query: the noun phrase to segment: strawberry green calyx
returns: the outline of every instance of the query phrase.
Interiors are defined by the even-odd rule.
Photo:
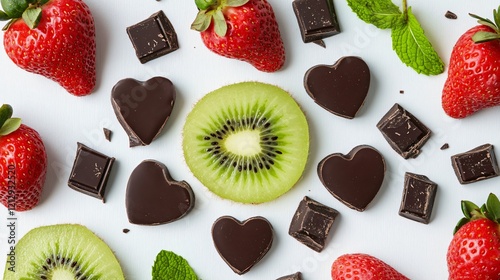
[[[15,21],[21,17],[27,25],[32,29],[36,28],[40,20],[42,15],[42,11],[41,6],[51,0],[1,0],[3,11],[0,11],[0,21],[9,21],[3,30],[5,30]]]
[[[7,135],[13,132],[19,128],[21,124],[21,119],[17,118],[12,118],[13,110],[11,106],[7,104],[5,104],[0,107],[0,137],[3,136]]]
[[[495,8],[493,11],[494,21],[484,18],[474,14],[468,14],[473,18],[477,19],[479,24],[484,25],[490,27],[493,31],[494,32],[484,31],[480,31],[476,33],[472,36],[472,40],[476,43],[481,43],[500,39],[500,5],[497,11]]]
[[[215,33],[219,36],[223,37],[227,34],[227,23],[225,18],[223,12],[226,8],[233,7],[239,7],[244,5],[250,0],[195,0],[195,4],[196,4],[199,11],[194,21],[191,26],[191,29],[196,30],[202,32],[208,29],[213,21]]]
[[[464,200],[461,202],[461,206],[464,216],[457,224],[455,228],[453,233],[456,233],[462,226],[471,221],[481,219],[488,219],[500,224],[500,201],[496,195],[492,193],[490,193],[487,199],[486,203],[479,207],[472,202]]]

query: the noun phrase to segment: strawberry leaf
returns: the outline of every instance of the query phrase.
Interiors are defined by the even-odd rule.
[[[42,13],[42,9],[39,7],[32,7],[34,8],[30,8],[26,9],[22,15],[22,17],[25,23],[32,29],[36,28],[38,24],[40,21]]]
[[[11,19],[9,15],[3,11],[0,11],[0,21],[4,21],[9,20]]]
[[[212,17],[211,15],[207,15],[205,10],[200,10],[194,22],[193,23],[192,22],[191,29],[196,30],[201,32],[207,30],[211,23]]]
[[[473,213],[477,213],[480,209],[477,205],[472,202],[463,200],[462,202],[461,200],[461,208],[463,213],[465,217],[466,218],[470,220],[472,218],[473,214]]]
[[[493,22],[490,20],[486,18],[481,17],[477,15],[469,13],[470,16],[478,20],[477,22],[482,25],[485,25],[495,30],[498,30],[497,25]]]
[[[469,219],[465,218],[461,218],[455,227],[453,231],[453,235],[454,234],[464,225],[469,222]]]
[[[13,132],[19,128],[21,124],[21,119],[19,118],[8,118],[10,119],[6,120],[2,127],[0,129],[0,136],[5,136]]]
[[[247,3],[248,2],[250,1],[248,0],[226,0],[226,2],[225,6],[232,7],[238,7],[243,5]]]
[[[6,104],[3,104],[0,108],[0,129],[6,121],[12,117],[13,113],[13,109],[10,105]]]
[[[497,196],[492,193],[490,193],[487,199],[486,206],[486,210],[494,221],[499,222],[500,222],[500,201]]]
[[[219,37],[223,37],[226,35],[227,31],[227,24],[224,15],[220,9],[217,9],[213,15],[214,25],[215,32]]]
[[[215,4],[217,4],[217,0],[195,0],[195,3],[198,9],[201,10],[207,10],[207,9]]]
[[[29,2],[25,0],[1,0],[1,3],[4,10],[7,15],[11,18],[20,18],[25,10],[29,7]]]
[[[500,34],[492,32],[484,31],[478,31],[472,36],[472,40],[476,43],[479,43],[486,42],[498,39],[500,39]]]

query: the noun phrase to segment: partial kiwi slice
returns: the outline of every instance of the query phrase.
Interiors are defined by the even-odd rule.
[[[19,240],[15,247],[15,262],[10,262],[8,257],[3,280],[37,280],[41,279],[56,280],[122,280],[124,276],[120,265],[110,248],[104,242],[85,226],[73,224],[60,224],[56,225],[42,226],[31,230]]]
[[[183,149],[186,162],[192,172],[207,188],[220,197],[243,203],[260,203],[273,200],[291,189],[301,177],[307,162],[309,150],[309,128],[305,115],[290,94],[277,86],[256,82],[244,82],[225,86],[209,93],[197,102],[187,117],[183,132]]]

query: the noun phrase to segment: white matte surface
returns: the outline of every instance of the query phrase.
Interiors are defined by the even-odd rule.
[[[326,49],[302,42],[290,0],[269,0],[275,11],[286,48],[287,62],[281,71],[274,73],[261,73],[246,63],[221,57],[209,51],[203,44],[198,33],[189,29],[197,11],[193,0],[131,1],[112,1],[86,0],[95,18],[97,33],[97,88],[92,95],[80,98],[69,95],[57,84],[45,78],[25,72],[11,62],[4,51],[0,51],[1,103],[11,103],[17,116],[43,136],[48,153],[49,167],[45,190],[40,204],[31,211],[17,214],[17,240],[33,227],[59,223],[79,223],[87,226],[103,239],[115,251],[128,280],[150,279],[152,265],[157,253],[162,249],[173,251],[187,259],[201,279],[274,279],[300,270],[306,280],[330,279],[330,265],[340,254],[362,252],[378,257],[412,279],[447,279],[446,253],[454,225],[461,216],[460,199],[468,199],[481,205],[491,191],[499,193],[500,177],[468,185],[460,185],[452,170],[450,156],[486,143],[500,147],[500,108],[489,109],[462,120],[454,120],[446,116],[441,108],[441,92],[447,73],[432,77],[420,75],[401,63],[391,47],[390,31],[378,29],[359,20],[344,1],[334,1],[342,30],[341,34],[325,39]],[[311,133],[310,158],[302,179],[291,191],[275,201],[260,205],[241,205],[215,197],[202,186],[189,171],[183,159],[181,143],[181,133],[185,118],[195,102],[206,93],[227,84],[249,80],[265,82],[280,86],[291,93],[302,107],[308,117]],[[165,163],[175,180],[185,180],[191,184],[196,196],[196,206],[190,214],[175,223],[152,227],[131,225],[126,218],[125,193],[129,174],[143,159],[154,159]],[[165,76],[173,82],[179,92],[174,111],[163,132],[150,146],[129,148],[126,134],[118,122],[111,107],[110,92],[115,83],[124,78],[146,80],[154,76]],[[317,163],[330,153],[346,153],[359,144],[372,145],[384,155],[387,163],[386,178],[380,192],[365,211],[360,213],[346,207],[327,192],[319,180],[316,170]],[[341,56],[354,55],[362,57],[371,68],[372,80],[369,96],[355,119],[347,120],[331,114],[314,103],[304,90],[303,77],[307,69],[318,64],[334,64]],[[218,255],[213,245],[210,232],[212,223],[221,215],[231,215],[241,220],[258,215],[266,217],[275,229],[275,241],[272,248],[260,263],[242,277],[234,274]],[[491,1],[408,1],[446,66],[453,46],[460,35],[476,23],[469,12],[491,18],[495,4]],[[418,158],[405,160],[392,150],[374,125],[396,101],[412,113],[432,130],[433,134]],[[72,190],[66,184],[75,154],[77,141],[115,158],[116,162],[109,181],[106,203]],[[336,209],[341,213],[333,228],[323,253],[316,253],[288,235],[288,226],[298,203],[306,195]],[[162,9],[177,30],[180,46],[179,50],[143,65],[138,62],[125,29]],[[424,174],[439,185],[431,222],[427,226],[398,216],[405,171]],[[0,229],[1,258],[7,254],[7,209],[0,207],[1,224]],[[112,142],[105,141],[102,131],[103,126],[113,131]],[[444,15],[449,10],[458,14],[458,20],[447,19]],[[439,150],[444,143],[449,143],[450,149]],[[128,234],[121,233],[124,228],[131,229]]]

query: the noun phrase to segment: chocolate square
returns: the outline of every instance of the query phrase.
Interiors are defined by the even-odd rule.
[[[499,176],[500,172],[494,151],[493,145],[489,144],[485,144],[463,153],[457,154],[451,157],[453,169],[458,179],[461,184],[466,184],[494,177]]]
[[[180,47],[179,46],[176,33],[172,25],[166,16],[163,11],[159,11],[145,20],[127,28],[127,32],[135,50],[136,54],[142,64],[176,50]]]
[[[332,0],[295,0],[292,4],[299,26],[301,32],[302,40],[306,43],[320,40],[340,33],[340,29]]]
[[[437,189],[437,184],[430,180],[427,176],[406,172],[405,175],[403,194],[399,211],[399,215],[425,224],[429,224]]]
[[[377,124],[377,128],[380,130],[384,137],[393,149],[405,159],[417,157],[420,153],[420,149],[427,141],[430,137],[431,131],[413,115],[398,104],[396,103],[383,117]]]
[[[334,222],[336,217],[339,213],[335,210],[305,196],[299,205],[291,222],[289,229],[289,235],[290,235],[308,247],[320,253],[324,247],[331,228]]]
[[[68,182],[68,186],[78,191],[97,198],[104,200],[104,196],[107,182],[112,166],[116,158],[109,157],[90,148],[81,143],[77,143],[78,147],[72,170]]]
[[[302,276],[301,272],[296,272],[296,273],[289,275],[281,277],[275,280],[302,280]]]

